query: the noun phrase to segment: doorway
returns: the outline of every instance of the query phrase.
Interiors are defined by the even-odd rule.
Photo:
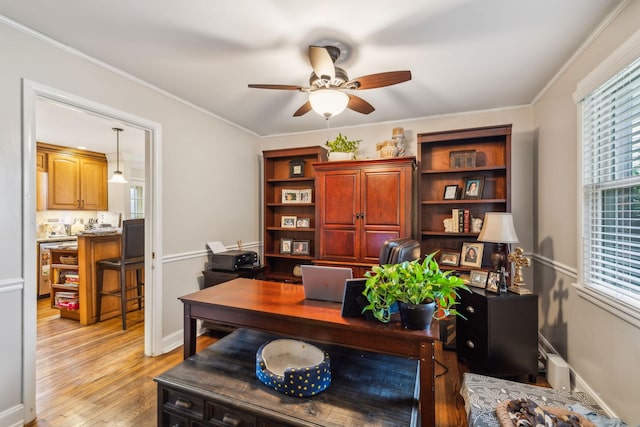
[[[36,417],[35,373],[37,292],[36,279],[36,208],[35,201],[36,161],[36,126],[37,100],[46,99],[92,115],[140,129],[144,132],[144,152],[145,186],[146,192],[144,199],[146,224],[145,237],[145,253],[149,254],[145,259],[144,347],[145,355],[152,356],[161,354],[161,330],[157,325],[161,324],[162,313],[160,284],[162,283],[162,265],[154,260],[162,258],[160,252],[161,230],[160,201],[161,187],[160,173],[161,165],[161,128],[159,124],[110,107],[27,80],[23,80],[23,213],[23,263],[25,280],[23,306],[23,358],[24,374],[23,381],[25,418],[26,422]]]

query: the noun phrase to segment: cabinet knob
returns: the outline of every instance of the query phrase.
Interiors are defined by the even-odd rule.
[[[467,346],[472,349],[475,348],[475,344],[471,340],[467,340],[466,343]]]
[[[236,427],[240,425],[242,421],[242,420],[230,414],[226,413],[225,413],[222,420],[225,426],[226,425]]]
[[[192,403],[191,401],[181,398],[177,398],[174,405],[179,408],[186,409],[187,409],[191,408],[193,404]]]
[[[466,309],[466,311],[473,314],[474,312],[475,314],[475,310],[473,306],[467,306]]]

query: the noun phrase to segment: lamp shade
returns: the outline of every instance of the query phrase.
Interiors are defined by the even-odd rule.
[[[123,173],[121,171],[117,170],[116,172],[115,170],[112,176],[109,180],[108,182],[111,183],[121,184],[125,184],[128,182],[125,178]]]
[[[322,89],[311,92],[309,95],[309,101],[313,110],[318,114],[327,118],[340,114],[346,107],[349,101],[349,96],[343,92],[331,89]]]
[[[519,242],[513,223],[513,218],[511,213],[497,212],[489,212],[485,214],[483,227],[478,237],[478,241],[497,243],[517,243]]]
[[[116,132],[117,138],[116,161],[116,169],[111,177],[108,182],[111,183],[122,184],[126,184],[127,180],[125,179],[124,174],[120,171],[119,164],[119,156],[120,158],[119,149],[119,133],[125,131],[121,128],[117,128],[115,127],[111,129]]]

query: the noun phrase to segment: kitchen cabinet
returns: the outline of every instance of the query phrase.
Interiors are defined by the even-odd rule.
[[[40,176],[37,180],[38,194],[38,201],[42,196],[42,192],[46,190],[46,209],[73,210],[108,210],[107,160],[104,154],[71,149],[38,142],[38,149],[39,153],[36,158],[39,163],[41,154],[46,155],[46,170],[41,171],[38,164],[37,170]],[[46,172],[42,176],[40,172]]]
[[[484,219],[485,212],[511,212],[511,125],[495,126],[418,134],[419,189],[422,253],[430,253],[436,250],[461,253],[463,243],[477,241],[479,230],[459,228],[454,231],[445,231],[443,220],[452,217],[453,209],[468,213],[468,218]],[[469,198],[461,195],[468,179],[478,180],[484,183],[482,191],[477,197]],[[487,270],[491,268],[490,256],[495,250],[495,244],[485,243],[482,268]],[[451,186],[457,186],[457,191],[453,192],[452,197],[444,198],[445,188]],[[470,267],[456,267],[462,271],[469,271]]]
[[[459,356],[474,370],[484,374],[495,376],[515,376],[526,375],[533,376],[537,375],[538,333],[538,299],[536,294],[520,295],[513,293],[496,294],[482,289],[471,288],[472,293],[462,292],[458,309],[464,317],[456,316],[456,350]]]
[[[302,279],[293,273],[295,266],[302,264],[310,264],[317,253],[317,224],[315,204],[317,197],[315,169],[311,166],[313,162],[327,162],[327,150],[320,146],[305,147],[263,151],[264,173],[264,262],[266,266],[265,277],[269,280],[298,282]],[[305,243],[307,250],[302,253],[292,253],[291,249],[296,241]],[[300,190],[311,197],[307,199],[286,200],[285,194],[299,194]],[[282,218],[290,220],[290,224]]]
[[[316,174],[317,201],[316,218],[319,225],[319,252],[315,263],[324,265],[351,266],[356,277],[360,276],[378,261],[381,247],[386,240],[412,236],[412,205],[413,173],[415,166],[415,158],[411,157],[396,158],[355,161],[342,161],[313,164]]]

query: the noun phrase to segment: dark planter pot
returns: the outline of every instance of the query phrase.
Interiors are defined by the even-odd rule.
[[[435,311],[436,306],[435,302],[424,304],[415,304],[398,302],[401,321],[403,327],[414,330],[423,330],[429,328]]]

